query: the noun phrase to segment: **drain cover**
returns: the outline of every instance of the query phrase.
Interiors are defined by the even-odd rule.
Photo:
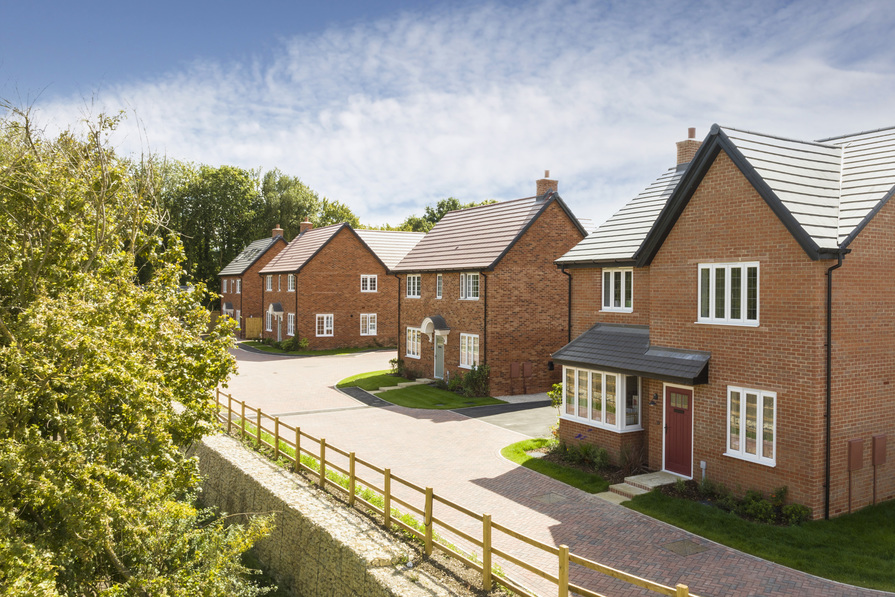
[[[681,540],[666,544],[662,547],[678,555],[687,556],[697,554],[708,550],[709,548],[698,544],[689,540]]]
[[[553,493],[548,493],[541,496],[534,498],[538,502],[546,504],[554,504],[563,502],[568,500],[566,497],[559,494]]]

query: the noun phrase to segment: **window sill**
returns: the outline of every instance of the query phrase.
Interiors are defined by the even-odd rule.
[[[593,420],[571,416],[566,414],[561,414],[559,419],[587,425],[594,428],[620,434],[638,432],[643,431],[643,427],[639,425],[635,427],[618,428],[617,426],[610,426],[601,422]]]
[[[314,337],[333,337],[333,334],[318,334]]]
[[[418,360],[422,357],[418,355],[411,355],[407,354],[406,353],[405,358],[410,358]]]
[[[469,365],[459,364],[458,367],[462,369],[471,370],[473,369],[474,365]]]
[[[365,337],[375,337],[376,335],[376,333],[371,333],[373,334],[367,333],[361,333],[360,336]]]
[[[364,293],[376,293],[379,291],[375,290],[362,290],[359,292]]]
[[[404,297],[410,299],[418,299],[422,297],[418,295],[416,296],[412,296],[408,295]]]
[[[739,453],[725,452],[723,456],[732,458],[738,460],[760,465],[772,468],[776,468],[776,460],[764,459],[760,459],[757,457],[753,457],[745,456]]]
[[[471,298],[462,298],[462,297],[457,300],[464,301],[478,301],[479,299],[479,297]]]
[[[633,313],[633,308],[611,308],[603,307],[600,312],[611,313]]]
[[[702,325],[718,325],[732,327],[737,327],[756,328],[760,326],[760,322],[730,322],[726,321],[706,320],[698,320],[693,324]]]

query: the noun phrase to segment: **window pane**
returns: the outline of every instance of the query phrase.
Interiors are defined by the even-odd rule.
[[[740,451],[740,391],[730,391],[729,419],[730,432],[729,439],[729,449],[732,451]]]
[[[632,308],[632,271],[626,271],[625,274],[625,294],[624,292],[625,300],[625,308]]]
[[[725,319],[725,291],[726,271],[723,267],[715,270],[715,308],[714,317],[717,319]]]
[[[575,403],[574,399],[575,393],[575,370],[571,368],[566,368],[566,378],[564,386],[564,391],[566,398],[566,414],[575,414]]]
[[[603,307],[610,307],[611,303],[610,299],[611,295],[610,288],[611,290],[611,274],[608,272],[604,272],[603,281]]]
[[[625,396],[626,398],[625,404],[626,412],[626,426],[635,426],[639,424],[639,407],[638,384],[638,378],[634,376],[626,376]]]
[[[763,428],[762,456],[766,458],[774,458],[774,398],[771,396],[763,396],[763,403],[764,403],[762,424]]]
[[[730,292],[730,319],[741,319],[741,308],[742,276],[742,268],[738,267],[733,267],[730,272],[731,277],[730,284],[731,285]]]
[[[758,399],[757,394],[746,393],[746,416],[745,439],[745,453],[756,455],[757,431],[758,433],[757,419]]]
[[[710,271],[707,267],[700,270],[700,301],[701,305],[700,310],[700,317],[705,318],[710,318]]]
[[[616,385],[617,377],[613,374],[608,374],[605,378],[605,393],[606,409],[605,422],[610,425],[616,425]]]
[[[613,302],[612,306],[616,308],[620,308],[622,303],[621,300],[622,283],[621,282],[621,272],[614,272]]]
[[[578,409],[577,413],[579,417],[587,418],[588,396],[588,372],[585,370],[578,370],[578,376],[577,395]]]
[[[595,421],[602,421],[602,411],[603,407],[602,402],[602,383],[603,375],[594,371],[591,378],[592,387],[591,390],[591,419]]]
[[[758,282],[757,273],[758,267],[747,267],[747,310],[746,319],[754,321],[757,320],[757,288]]]

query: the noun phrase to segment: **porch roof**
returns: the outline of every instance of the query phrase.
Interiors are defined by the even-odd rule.
[[[708,382],[708,363],[711,356],[709,352],[678,349],[650,345],[648,326],[604,324],[599,323],[553,354],[553,361],[561,365],[599,369],[605,371],[636,375],[669,382],[690,385],[704,384]]]

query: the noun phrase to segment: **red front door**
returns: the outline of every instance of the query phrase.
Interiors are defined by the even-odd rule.
[[[688,477],[692,477],[692,390],[666,386],[665,400],[665,470]]]

